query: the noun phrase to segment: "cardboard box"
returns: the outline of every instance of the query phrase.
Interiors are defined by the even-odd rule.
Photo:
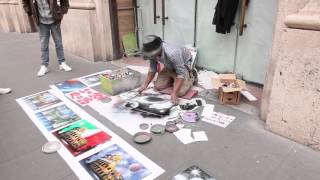
[[[221,104],[233,104],[235,105],[240,103],[240,99],[241,95],[240,92],[244,89],[246,88],[245,83],[244,81],[237,79],[235,74],[221,74],[220,73],[219,78],[213,78],[212,81],[214,89],[220,90],[219,91],[219,100]]]
[[[141,84],[141,73],[128,68],[123,68],[121,69],[115,70],[110,73],[103,74],[100,78],[101,86],[102,90],[103,90],[109,94],[114,95],[120,94],[120,93],[132,90],[140,86]]]

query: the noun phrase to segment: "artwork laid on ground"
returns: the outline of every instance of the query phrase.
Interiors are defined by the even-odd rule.
[[[150,175],[152,171],[150,171],[134,158],[124,150],[116,144],[115,144],[83,160],[82,163],[95,180],[101,180],[110,179],[119,180],[141,180]]]
[[[141,131],[140,124],[146,123],[147,124],[160,124],[165,125],[168,120],[171,109],[173,105],[170,100],[170,95],[156,95],[152,94],[144,95],[133,96],[135,93],[130,93],[126,95],[121,94],[118,96],[111,96],[112,101],[109,103],[95,102],[90,104],[89,106],[98,112],[116,125],[128,132],[129,134],[133,135]],[[130,119],[130,121],[127,120]]]
[[[131,108],[131,110],[141,112],[141,115],[145,117],[147,116],[156,117],[162,117],[170,114],[170,110],[174,105],[171,101],[167,96],[149,95],[141,95],[136,97],[135,97],[127,101],[126,102],[125,106]]]
[[[69,93],[74,91],[79,90],[83,88],[87,87],[87,86],[78,80],[74,79],[70,79],[72,80],[68,80],[60,83],[55,84],[56,87],[63,93]]]
[[[62,129],[61,129],[54,133],[54,134],[67,148],[74,156],[78,155],[99,145],[104,143],[112,137],[96,127],[92,124],[85,120],[80,120]]]
[[[59,106],[58,106],[35,114],[37,118],[48,131],[51,131],[60,127],[67,125],[72,122],[80,120],[81,118],[69,108],[65,105],[64,104]]]
[[[95,90],[91,88],[85,88],[71,92],[65,95],[69,98],[78,104],[82,106],[86,106],[87,105],[93,101],[97,101],[102,100],[108,97],[108,96]]]
[[[70,100],[62,92],[55,90],[46,91],[58,99],[57,104],[50,105],[41,110],[37,110],[36,106],[30,106],[29,101],[33,95],[20,98],[16,100],[30,118],[32,122],[36,125],[49,142],[54,143],[61,143],[60,147],[57,151],[60,155],[74,172],[77,177],[82,180],[105,179],[105,176],[98,176],[102,173],[95,170],[94,164],[100,164],[99,159],[105,162],[112,171],[112,173],[108,173],[110,169],[103,169],[105,174],[113,179],[121,178],[122,179],[136,179],[151,180],[156,178],[162,174],[164,170],[152,161],[146,157],[117,135],[79,107]]]
[[[113,71],[111,70],[107,70],[103,71],[89,75],[82,77],[81,77],[78,79],[86,85],[90,87],[94,87],[95,86],[100,85],[100,76],[106,73],[110,73]]]
[[[200,168],[197,166],[193,165],[182,172],[176,175],[172,180],[217,180],[211,176],[204,171]]]
[[[23,100],[32,110],[37,111],[35,110],[40,110],[58,103],[59,103],[63,102],[55,96],[49,92],[48,91],[44,91],[44,92],[39,93],[25,97]]]
[[[56,141],[62,145],[58,152],[73,170],[80,179],[106,179],[151,180],[162,174],[164,170],[151,161],[114,133],[74,103],[83,106],[87,105],[112,122],[133,136],[132,140],[139,144],[144,144],[154,140],[153,135],[162,135],[166,133],[171,133],[184,144],[197,143],[201,141],[208,141],[208,137],[205,131],[198,131],[194,132],[192,127],[201,120],[225,128],[236,118],[214,111],[215,106],[200,98],[194,98],[190,100],[180,100],[180,104],[176,106],[171,101],[170,95],[165,95],[155,91],[151,88],[140,94],[131,87],[125,90],[124,93],[118,94],[123,91],[116,88],[115,84],[122,83],[121,87],[132,80],[123,81],[122,77],[134,76],[126,71],[120,71],[114,74],[107,70],[53,85],[51,90],[24,97],[17,100],[28,115],[49,141]],[[198,167],[193,166],[174,177],[174,180],[191,179],[202,179],[209,180],[214,179]],[[90,88],[101,84],[100,89],[95,90]],[[105,77],[106,82],[101,81]],[[111,90],[109,94],[107,90]],[[117,94],[112,96],[110,94]]]

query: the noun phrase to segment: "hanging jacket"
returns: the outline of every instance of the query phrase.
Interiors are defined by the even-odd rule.
[[[239,0],[218,0],[217,4],[215,8],[215,12],[213,20],[213,24],[216,25],[216,32],[218,33],[227,34],[225,33],[230,33],[231,28],[234,24],[234,20],[236,15],[237,9],[239,5]]]

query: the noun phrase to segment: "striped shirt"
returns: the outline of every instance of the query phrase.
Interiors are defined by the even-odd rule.
[[[54,19],[51,11],[47,0],[36,0],[38,6],[39,16],[40,23],[45,24],[52,24],[54,23]]]
[[[191,65],[192,57],[190,52],[184,47],[179,46],[163,42],[162,49],[163,47],[162,54],[162,55],[159,61],[161,63],[167,68],[176,72],[178,78],[183,78],[184,80],[188,74],[189,73],[187,68],[185,67]],[[154,73],[157,72],[157,61],[155,60],[150,60],[150,69],[149,71]]]

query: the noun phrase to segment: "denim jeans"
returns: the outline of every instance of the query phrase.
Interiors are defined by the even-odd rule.
[[[55,44],[56,52],[59,64],[60,64],[65,61],[64,52],[63,48],[61,31],[60,27],[60,23],[58,24],[42,24],[40,23],[38,27],[40,39],[41,55],[42,65],[48,66],[49,62],[49,45],[50,33],[52,36],[53,40]]]

